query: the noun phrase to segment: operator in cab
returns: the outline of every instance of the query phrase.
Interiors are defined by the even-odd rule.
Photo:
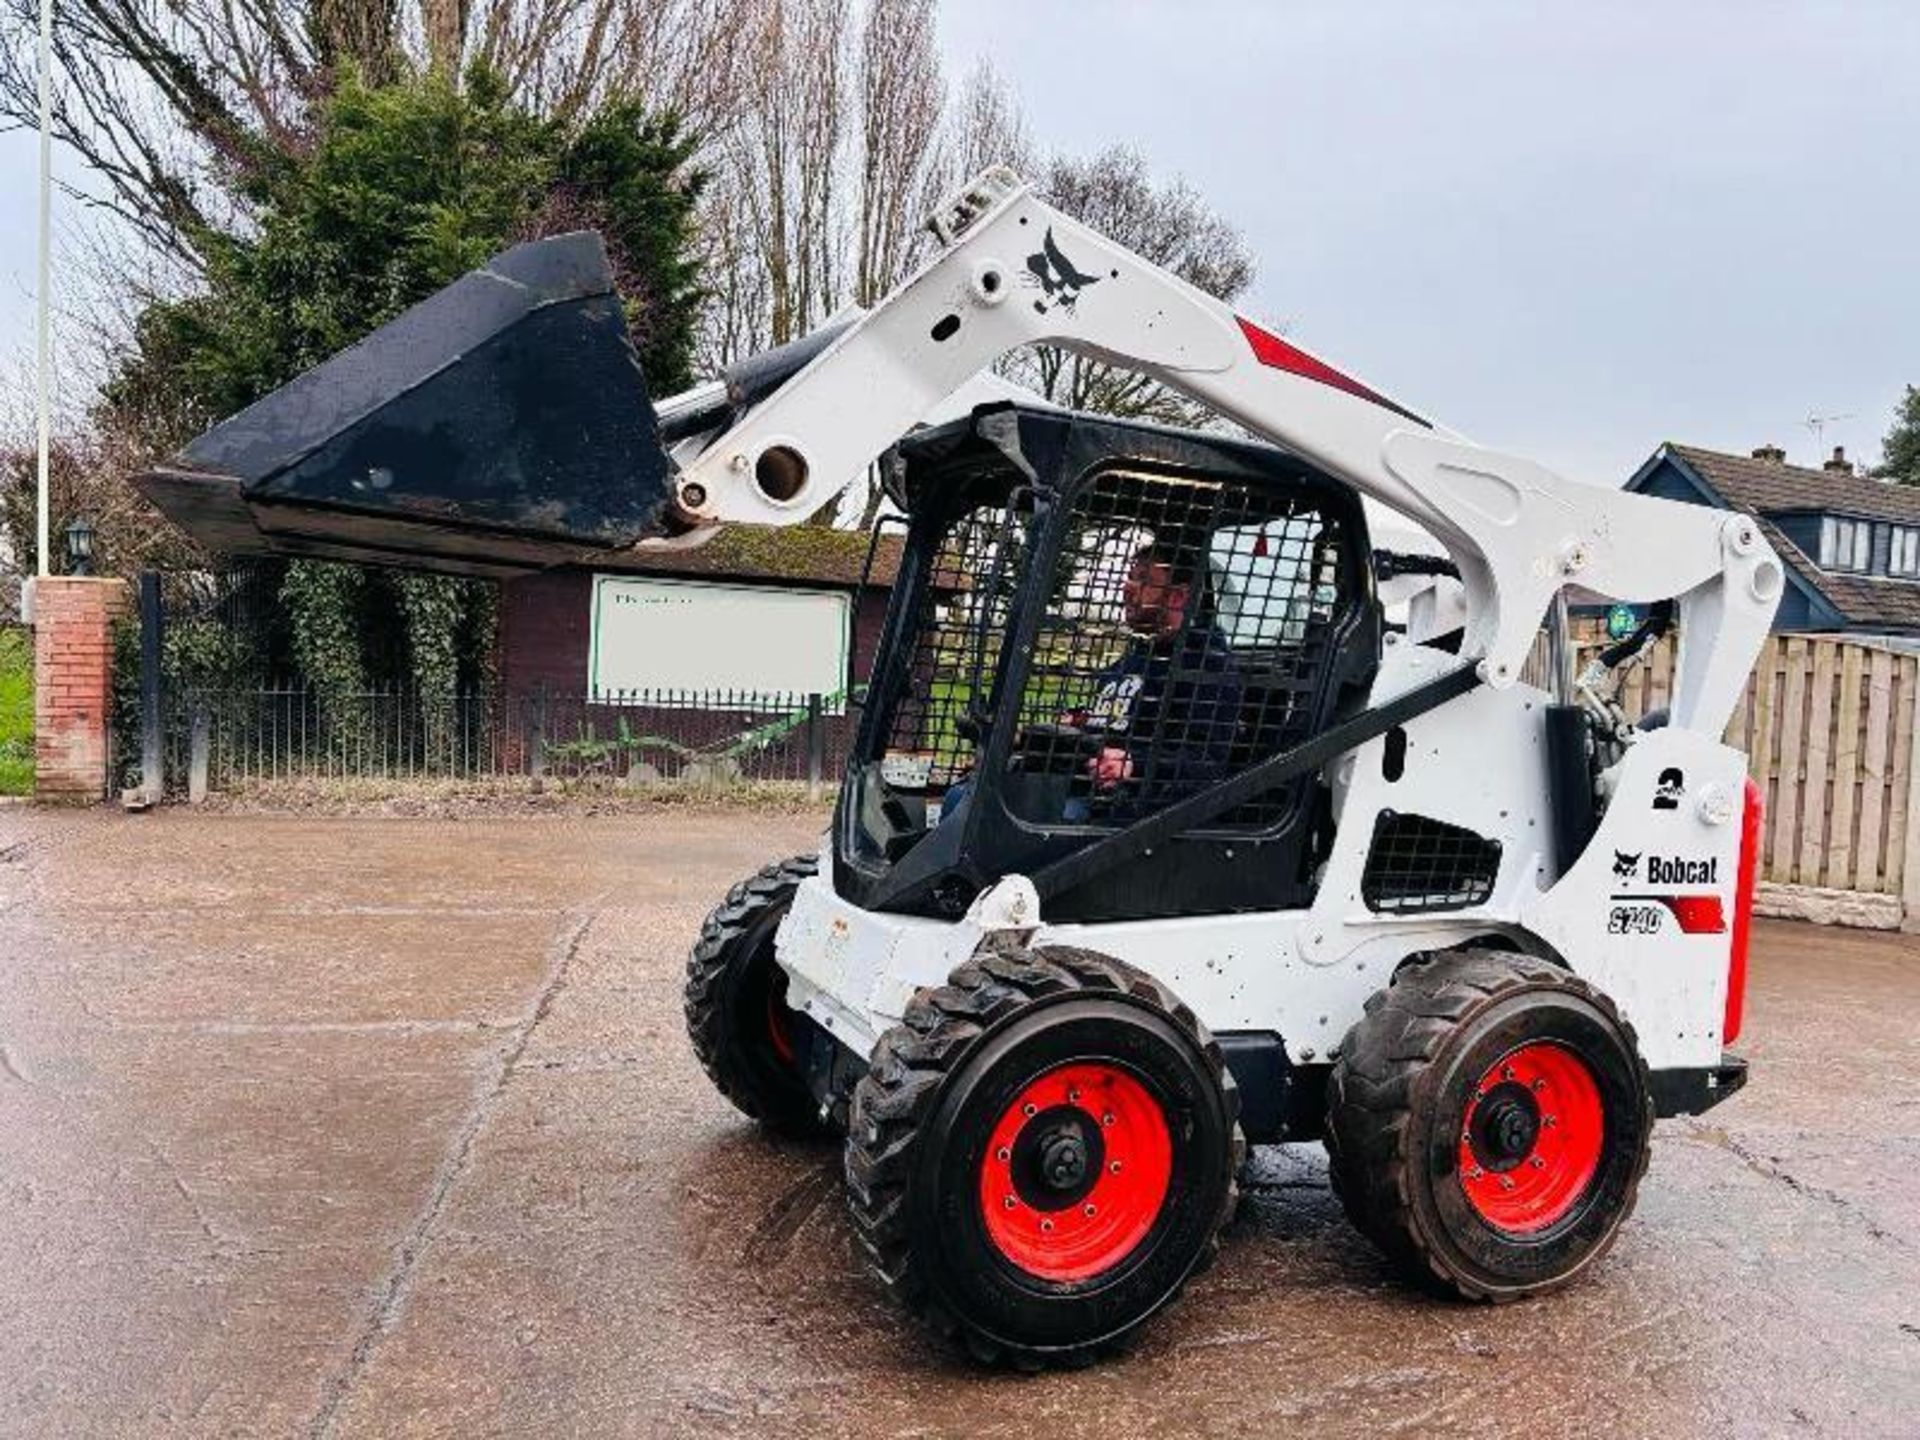
[[[1099,817],[1123,824],[1199,791],[1229,773],[1231,749],[1239,728],[1243,686],[1232,653],[1214,620],[1204,547],[1156,538],[1133,553],[1121,592],[1123,618],[1131,636],[1123,653],[1096,677],[1094,695],[1086,708],[1063,717],[1065,722],[1100,738],[1102,744],[1087,765],[1092,794],[1070,798],[1064,819],[1080,824]]]
[[[1050,744],[1092,748],[1058,818],[1069,824],[1123,825],[1194,793],[1228,775],[1244,690],[1232,653],[1213,616],[1204,545],[1156,539],[1133,552],[1120,589],[1120,611],[1129,636],[1121,654],[1093,676],[1088,702],[1058,717],[1068,736],[1054,737]],[[973,787],[970,774],[946,791],[941,824],[951,821],[964,809]],[[1027,757],[1044,765],[1049,756]]]

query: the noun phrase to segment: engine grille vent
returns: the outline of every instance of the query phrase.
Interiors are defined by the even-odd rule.
[[[1502,852],[1501,843],[1459,826],[1423,816],[1383,810],[1376,818],[1371,847],[1362,877],[1361,895],[1368,908],[1377,912],[1408,913],[1465,909],[1485,903],[1492,895]]]

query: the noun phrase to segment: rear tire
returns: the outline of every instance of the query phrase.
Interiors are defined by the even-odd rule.
[[[706,919],[689,959],[684,995],[686,1023],[693,1047],[714,1086],[745,1115],[782,1134],[809,1138],[834,1133],[805,1082],[804,1064],[809,1037],[804,1020],[785,1006],[786,976],[774,957],[774,936],[800,882],[817,873],[817,858],[808,854],[769,866],[735,887]]]
[[[960,1339],[977,1358],[1028,1368],[1089,1363],[1174,1298],[1189,1277],[1210,1262],[1237,1200],[1236,1177],[1245,1147],[1237,1124],[1238,1096],[1217,1046],[1189,1009],[1149,976],[1088,950],[1049,948],[978,958],[959,967],[945,986],[919,992],[899,1025],[884,1034],[854,1095],[846,1154],[849,1202],[857,1236],[879,1277],[935,1330]]]
[[[1368,1002],[1366,1016],[1347,1033],[1329,1083],[1328,1148],[1333,1185],[1351,1220],[1413,1279],[1468,1300],[1506,1301],[1558,1289],[1595,1264],[1610,1248],[1635,1202],[1649,1156],[1654,1114],[1647,1074],[1633,1031],[1606,997],[1556,965],[1520,954],[1464,949],[1415,960]]]

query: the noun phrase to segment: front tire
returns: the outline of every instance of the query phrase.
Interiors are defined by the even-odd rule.
[[[1465,1299],[1502,1302],[1557,1289],[1594,1265],[1608,1251],[1633,1207],[1648,1160],[1654,1115],[1647,1073],[1632,1030],[1605,996],[1556,965],[1520,954],[1466,949],[1414,961],[1368,1003],[1366,1016],[1348,1032],[1330,1080],[1327,1141],[1333,1185],[1351,1220],[1411,1278]]]
[[[1029,1367],[1087,1364],[1172,1300],[1190,1276],[1210,1261],[1237,1199],[1236,1176],[1245,1147],[1237,1125],[1238,1098],[1218,1047],[1186,1006],[1142,972],[1092,952],[1059,947],[980,958],[958,967],[947,985],[919,992],[896,1027],[883,1036],[854,1095],[846,1156],[849,1201],[857,1235],[881,1280],[935,1329],[961,1339],[978,1358]]]
[[[683,1003],[689,1036],[698,1059],[716,1088],[743,1113],[776,1132],[802,1138],[833,1133],[806,1083],[803,1065],[809,1038],[802,1019],[786,1006],[786,976],[774,957],[774,937],[800,883],[817,873],[817,858],[807,854],[770,866],[733,888],[707,918],[689,958]]]

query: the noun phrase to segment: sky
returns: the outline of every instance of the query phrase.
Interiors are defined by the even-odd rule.
[[[1497,0],[1116,3],[1058,0],[944,0],[940,34],[952,75],[987,57],[1017,90],[1039,144],[1081,154],[1120,142],[1140,149],[1158,174],[1183,176],[1245,234],[1259,277],[1241,307],[1402,401],[1483,443],[1526,454],[1568,474],[1618,483],[1664,439],[1743,451],[1774,441],[1802,464],[1823,458],[1807,419],[1830,416],[1822,440],[1871,461],[1904,384],[1920,382],[1920,4],[1905,1],[1521,4]],[[0,366],[18,367],[32,351],[34,141],[18,132],[0,135]]]
[[[1049,3],[1045,0],[947,0],[941,38],[956,72],[986,56],[1020,94],[1037,142],[1076,153],[1131,144],[1161,173],[1183,176],[1245,234],[1259,274],[1242,310],[1289,326],[1289,337],[1482,443],[1525,454],[1567,474],[1619,482],[1665,439],[1745,452],[1771,440],[1803,464],[1821,457],[1807,418],[1851,415],[1824,425],[1824,443],[1873,460],[1902,387],[1920,374],[1920,3],[1855,0],[1845,5],[1607,1],[1603,4],[1428,3]]]

